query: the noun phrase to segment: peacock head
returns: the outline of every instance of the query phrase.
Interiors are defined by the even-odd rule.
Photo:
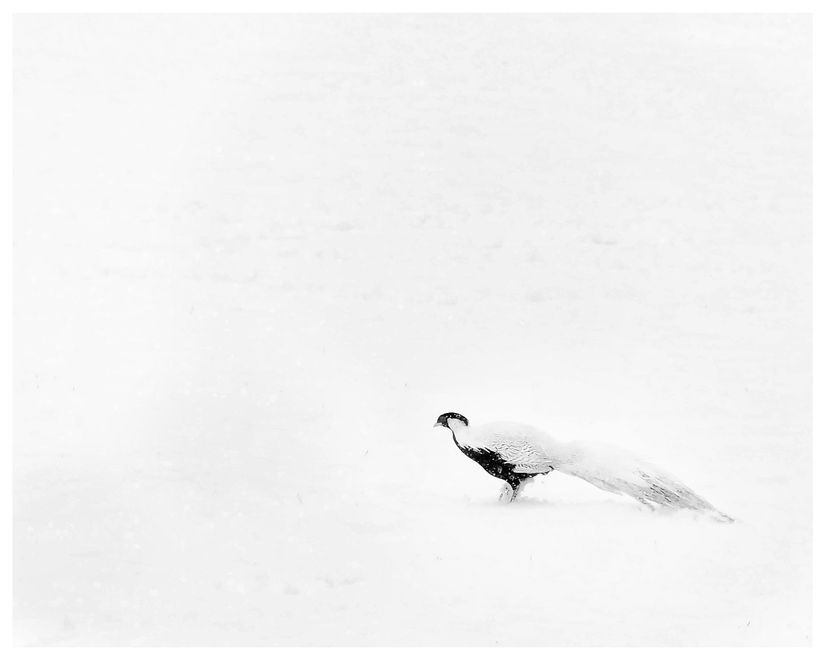
[[[456,420],[465,426],[468,426],[468,421],[466,417],[458,413],[454,412],[448,412],[440,415],[433,427],[442,426],[450,429],[449,420]]]

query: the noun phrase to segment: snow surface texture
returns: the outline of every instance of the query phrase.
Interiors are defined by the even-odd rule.
[[[811,176],[810,19],[803,16],[43,16],[15,18],[15,626],[17,644],[581,645],[810,644],[811,591]],[[498,483],[460,453],[434,419],[452,409],[476,422],[509,419],[530,423],[567,442],[605,441],[647,457],[741,522],[726,526],[690,513],[658,514],[564,474],[538,477],[513,506],[497,504]]]

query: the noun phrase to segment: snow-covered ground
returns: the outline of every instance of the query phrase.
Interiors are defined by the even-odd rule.
[[[802,16],[442,16],[139,17],[25,16],[15,19],[15,623],[17,644],[577,645],[810,644],[811,591],[811,172],[810,20]],[[688,514],[661,515],[557,473],[539,479],[514,506],[496,503],[499,484],[457,451],[445,430],[431,428],[438,414],[453,409],[478,422],[509,419],[535,424],[562,439],[607,441],[640,452],[741,521],[727,526]]]

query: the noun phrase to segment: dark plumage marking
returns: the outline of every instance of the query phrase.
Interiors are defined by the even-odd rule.
[[[465,447],[458,443],[453,431],[453,440],[462,453],[476,462],[489,474],[508,483],[514,491],[518,491],[521,482],[540,474],[546,474],[550,471],[533,473],[515,472],[516,466],[508,462],[496,451],[484,448]]]

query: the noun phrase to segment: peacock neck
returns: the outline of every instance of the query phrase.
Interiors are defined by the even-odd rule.
[[[448,427],[451,431],[455,444],[459,447],[466,444],[466,442],[462,442],[468,432],[468,427],[462,421],[452,418],[447,421]]]

